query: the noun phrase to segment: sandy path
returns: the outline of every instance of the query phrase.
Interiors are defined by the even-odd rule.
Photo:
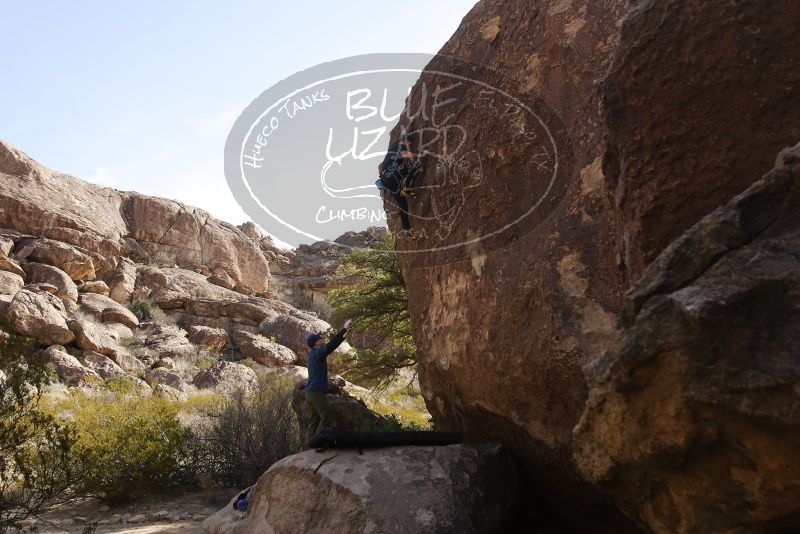
[[[37,523],[38,533],[46,534],[83,533],[86,525],[96,525],[95,534],[124,534],[189,533],[200,532],[203,520],[227,504],[237,490],[230,489],[199,493],[186,493],[181,495],[159,496],[147,497],[117,508],[109,508],[96,501],[84,501],[68,503],[48,512]],[[134,518],[134,524],[127,521]]]

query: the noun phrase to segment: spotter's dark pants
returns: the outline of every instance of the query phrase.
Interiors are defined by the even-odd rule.
[[[329,405],[324,391],[315,391],[305,393],[305,400],[311,416],[308,423],[307,432],[307,443],[319,431],[324,428],[328,428],[332,426],[332,417]]]

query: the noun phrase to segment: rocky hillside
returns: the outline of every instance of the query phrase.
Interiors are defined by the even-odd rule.
[[[798,57],[800,12],[791,0],[768,2],[521,0],[482,0],[473,9],[410,94],[407,107],[418,117],[410,129],[437,128],[428,92],[445,72],[474,78],[518,97],[550,128],[559,157],[554,184],[544,192],[539,185],[554,169],[542,163],[540,146],[506,115],[482,110],[477,89],[464,88],[446,111],[468,135],[459,152],[448,157],[480,169],[481,184],[423,188],[411,203],[423,239],[398,242],[420,359],[420,380],[430,410],[439,426],[464,430],[474,439],[499,439],[524,461],[529,487],[580,531],[721,532],[789,531],[800,528],[799,425],[797,311],[800,306],[797,246],[797,151],[784,153],[771,173],[777,154],[800,141],[800,120],[790,111],[800,104],[800,67]],[[422,185],[435,185],[442,165],[428,157]],[[532,206],[538,207],[524,221],[498,237],[497,229]],[[441,206],[451,206],[447,231],[439,230]],[[441,155],[447,148],[437,139],[430,148]]]
[[[252,369],[236,361],[247,360],[254,367],[302,380],[305,376],[305,339],[310,332],[328,330],[329,323],[272,297],[269,292],[271,264],[289,261],[290,252],[279,249],[251,223],[238,228],[178,202],[95,186],[73,177],[48,170],[6,143],[0,143],[0,315],[11,331],[35,338],[65,385],[93,388],[119,376],[135,381],[144,395],[153,392],[180,399],[188,388],[214,388],[223,392],[252,385],[257,377]]]
[[[302,244],[293,251],[281,251],[286,259],[278,257],[278,261],[269,263],[272,275],[272,292],[281,299],[301,308],[315,311],[323,318],[330,317],[331,310],[326,301],[326,296],[329,290],[341,286],[341,281],[335,280],[335,275],[344,255],[355,250],[368,247],[384,238],[388,232],[385,227],[371,227],[363,232],[347,232],[332,242],[322,241],[309,245]]]

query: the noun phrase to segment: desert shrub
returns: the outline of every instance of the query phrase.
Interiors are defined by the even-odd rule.
[[[363,423],[357,430],[365,432],[388,432],[411,431],[420,431],[431,430],[433,426],[428,422],[419,422],[415,420],[406,418],[394,412],[387,412],[383,414],[383,421],[380,423]]]
[[[385,424],[380,425],[376,428],[366,429],[363,430],[388,431],[408,431],[431,430],[433,429],[432,421],[427,411],[421,411],[409,408],[393,406],[380,402],[367,403],[370,409],[384,418]]]
[[[126,383],[113,384],[108,392],[96,396],[82,392],[73,392],[55,408],[70,417],[77,431],[77,439],[72,452],[73,463],[83,473],[81,492],[116,504],[129,500],[136,493],[158,490],[180,483],[186,479],[183,469],[189,431],[179,421],[179,404],[156,397],[144,398],[126,391]]]
[[[196,287],[193,291],[193,296],[196,298],[204,298],[208,296],[208,294],[204,287]]]
[[[215,409],[207,411],[193,429],[191,467],[204,485],[231,486],[246,486],[254,483],[261,474],[275,462],[300,450],[303,442],[295,414],[291,406],[292,384],[280,378],[261,375],[254,393],[246,394],[241,391],[233,395]]]
[[[39,407],[46,387],[52,379],[52,373],[34,353],[34,345],[30,340],[1,332],[0,337],[0,532],[14,530],[23,519],[39,513],[46,507],[70,496],[76,481],[76,473],[72,467],[70,454],[75,440],[74,430],[68,425],[47,413]]]
[[[142,322],[153,321],[162,321],[166,316],[162,309],[150,300],[145,298],[140,298],[132,301],[128,306],[129,310]]]
[[[218,360],[207,355],[199,355],[195,361],[194,364],[198,369],[203,370],[211,368]]]
[[[239,363],[246,366],[251,369],[255,371],[259,371],[264,366],[260,364],[254,360],[250,358],[244,358],[237,363]]]
[[[135,395],[138,391],[137,383],[130,377],[125,375],[117,375],[105,381],[105,384],[109,391],[118,395]]]

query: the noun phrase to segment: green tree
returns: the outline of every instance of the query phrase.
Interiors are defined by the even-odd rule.
[[[46,507],[69,497],[75,482],[75,473],[71,460],[71,451],[75,441],[75,434],[72,428],[39,408],[45,387],[52,381],[51,371],[34,352],[34,343],[30,340],[0,331],[0,533],[16,529],[20,521],[40,513]]]
[[[333,322],[340,323],[349,317],[353,319],[351,339],[356,339],[361,348],[343,357],[336,364],[352,381],[376,387],[385,386],[395,378],[401,370],[416,367],[416,350],[412,338],[406,286],[394,250],[393,238],[389,235],[371,248],[357,250],[345,256],[335,278],[342,286],[329,292],[327,299],[333,310]]]

